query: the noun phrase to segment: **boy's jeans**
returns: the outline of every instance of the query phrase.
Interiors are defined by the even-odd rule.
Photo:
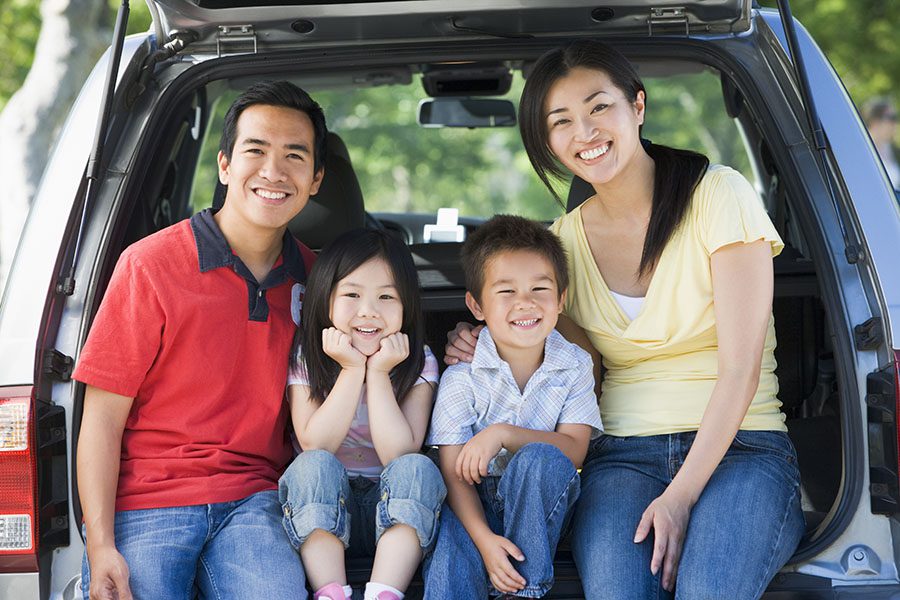
[[[676,579],[675,599],[733,598],[750,600],[760,597],[769,582],[795,550],[805,527],[799,500],[799,476],[795,451],[786,433],[774,431],[740,431],[692,509]],[[660,577],[649,573],[654,540],[652,533],[641,545],[632,542],[641,515],[652,501],[662,494],[684,461],[697,432],[685,433],[639,437],[602,436],[592,442],[582,473],[582,492],[572,524],[572,547],[586,597],[595,600],[630,598],[672,598],[660,585]]]
[[[134,599],[191,600],[197,590],[204,599],[230,599],[301,600],[307,597],[304,572],[299,558],[290,545],[280,524],[281,513],[276,490],[259,492],[239,501],[202,505],[116,512],[115,518],[116,547],[126,560],[130,571],[129,583]],[[84,600],[89,600],[90,566],[85,552],[82,569],[82,587]]]
[[[395,524],[406,524],[416,531],[422,548],[427,553],[433,544],[437,530],[437,521],[446,491],[440,472],[429,458],[420,454],[409,454],[398,457],[386,466],[377,482],[361,478],[350,480],[344,467],[334,455],[324,450],[311,450],[300,453],[286,471],[279,482],[279,494],[284,512],[283,524],[292,545],[298,550],[315,528],[334,534],[349,548],[352,539],[351,555],[373,555],[377,542],[385,530]]]
[[[521,563],[510,557],[510,561],[526,581],[526,587],[516,594],[525,597],[542,597],[553,584],[553,560],[559,539],[579,493],[579,476],[572,462],[555,446],[539,443],[524,445],[516,452],[501,477],[487,477],[477,486],[488,524],[492,531],[509,539],[523,552],[525,559]],[[446,506],[441,515],[441,530],[434,552],[425,564],[425,600],[482,599],[497,592],[491,585],[479,551],[462,524],[450,508]]]

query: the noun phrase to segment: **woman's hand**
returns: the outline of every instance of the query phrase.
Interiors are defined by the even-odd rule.
[[[400,331],[380,339],[380,349],[368,358],[366,362],[367,370],[373,370],[388,373],[409,356],[409,343],[408,336]]]
[[[653,501],[644,512],[636,531],[634,542],[639,543],[645,541],[652,527],[655,540],[651,564],[651,573],[656,575],[662,565],[662,586],[669,591],[673,589],[693,503],[689,498],[670,487],[660,496]]]
[[[447,334],[448,343],[445,348],[444,362],[448,365],[456,364],[461,361],[466,362],[472,362],[478,336],[484,325],[473,326],[472,324],[464,322],[459,322],[454,329]]]
[[[350,336],[333,327],[331,327],[323,330],[322,334],[323,350],[326,354],[337,362],[343,369],[348,369],[364,367],[368,358],[352,346]]]

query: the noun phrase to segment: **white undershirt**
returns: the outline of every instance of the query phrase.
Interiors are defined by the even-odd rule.
[[[610,290],[611,295],[630,320],[634,320],[637,316],[641,309],[645,300],[645,297],[632,297],[623,295]]]

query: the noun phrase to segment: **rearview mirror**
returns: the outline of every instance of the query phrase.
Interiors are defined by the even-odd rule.
[[[440,97],[420,101],[418,111],[418,123],[424,127],[464,127],[468,128],[485,127],[510,127],[516,125],[516,118],[515,107],[511,101],[502,99],[470,98]]]

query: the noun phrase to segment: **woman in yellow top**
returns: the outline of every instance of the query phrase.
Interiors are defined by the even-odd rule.
[[[527,81],[520,104],[520,126],[525,147],[538,176],[550,187],[549,179],[566,175],[559,165],[591,184],[596,194],[552,225],[568,252],[571,285],[558,327],[567,338],[580,344],[606,367],[599,401],[606,434],[593,441],[582,471],[582,490],[572,527],[573,550],[587,599],[655,598],[659,597],[751,599],[760,597],[771,579],[794,552],[804,529],[795,452],[786,432],[774,375],[773,258],[784,247],[750,184],[737,172],[725,166],[710,166],[705,156],[640,141],[648,96],[632,65],[618,52],[600,42],[584,41],[551,51],[539,59]],[[450,335],[449,361],[468,359],[478,330],[462,324]]]

